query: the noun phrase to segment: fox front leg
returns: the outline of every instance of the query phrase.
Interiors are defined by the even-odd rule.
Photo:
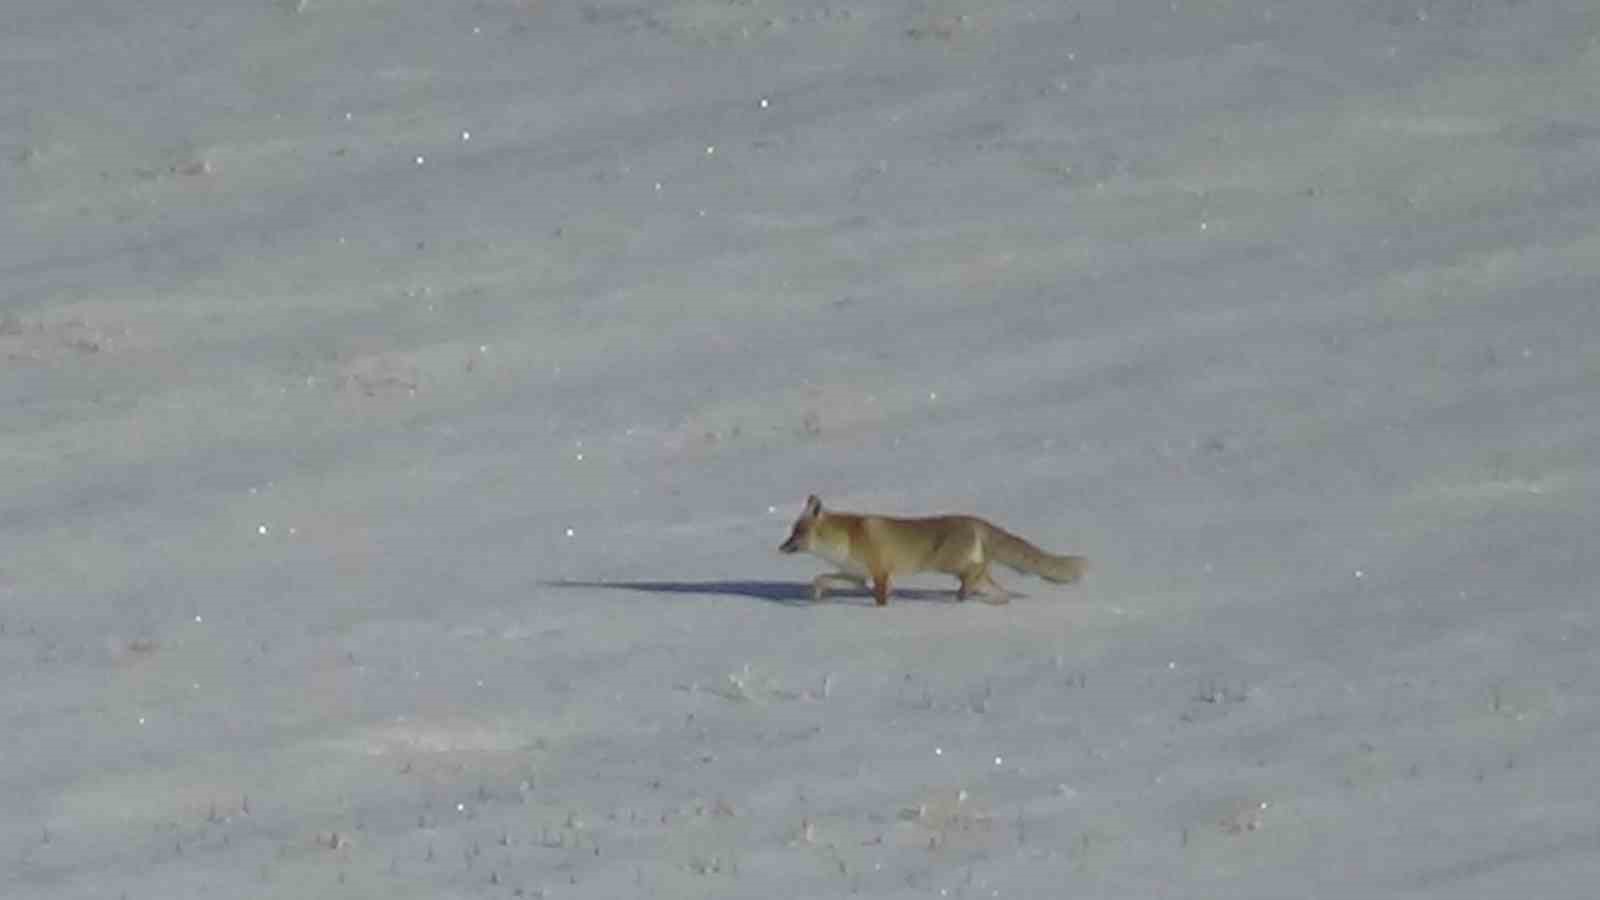
[[[865,586],[866,579],[860,576],[842,572],[840,573],[829,573],[817,576],[812,582],[812,602],[820,602],[824,599],[829,586],[843,584],[849,585],[860,588]]]
[[[890,577],[887,573],[879,573],[873,577],[873,592],[877,606],[887,606],[891,588]]]

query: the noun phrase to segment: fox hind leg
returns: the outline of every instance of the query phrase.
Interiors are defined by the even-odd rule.
[[[988,563],[981,563],[964,570],[959,576],[961,583],[957,594],[958,600],[963,601],[972,596],[977,596],[987,603],[998,605],[1007,603],[1013,594],[994,580]]]
[[[970,574],[964,572],[957,576],[961,582],[956,595],[959,602],[964,602],[975,593],[976,583]]]
[[[1003,605],[1008,603],[1012,597],[1021,595],[1010,591],[997,583],[986,570],[984,577],[984,589],[981,595],[984,602],[994,605]]]
[[[979,563],[971,566],[958,573],[960,584],[957,594],[958,601],[964,601],[970,597],[984,592],[986,583],[992,583],[987,565]]]

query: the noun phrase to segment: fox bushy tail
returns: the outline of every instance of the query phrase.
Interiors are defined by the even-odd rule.
[[[1053,582],[1068,583],[1078,580],[1086,570],[1089,561],[1081,556],[1051,554],[1018,536],[991,524],[986,544],[993,561],[1018,571],[1033,574]]]

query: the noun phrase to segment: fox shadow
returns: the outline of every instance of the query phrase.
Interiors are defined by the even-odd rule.
[[[759,581],[755,580],[680,581],[611,581],[555,580],[540,583],[552,587],[615,590],[659,594],[686,594],[736,596],[789,606],[812,606],[810,582]],[[891,604],[897,601],[936,602],[957,602],[955,592],[951,590],[908,589],[896,587],[890,597]],[[823,603],[850,602],[874,604],[873,595],[868,589],[830,589]]]

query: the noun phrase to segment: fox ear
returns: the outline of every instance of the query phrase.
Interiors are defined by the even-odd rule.
[[[813,517],[821,512],[822,505],[820,499],[814,494],[808,496],[804,510],[804,514],[808,517]]]

